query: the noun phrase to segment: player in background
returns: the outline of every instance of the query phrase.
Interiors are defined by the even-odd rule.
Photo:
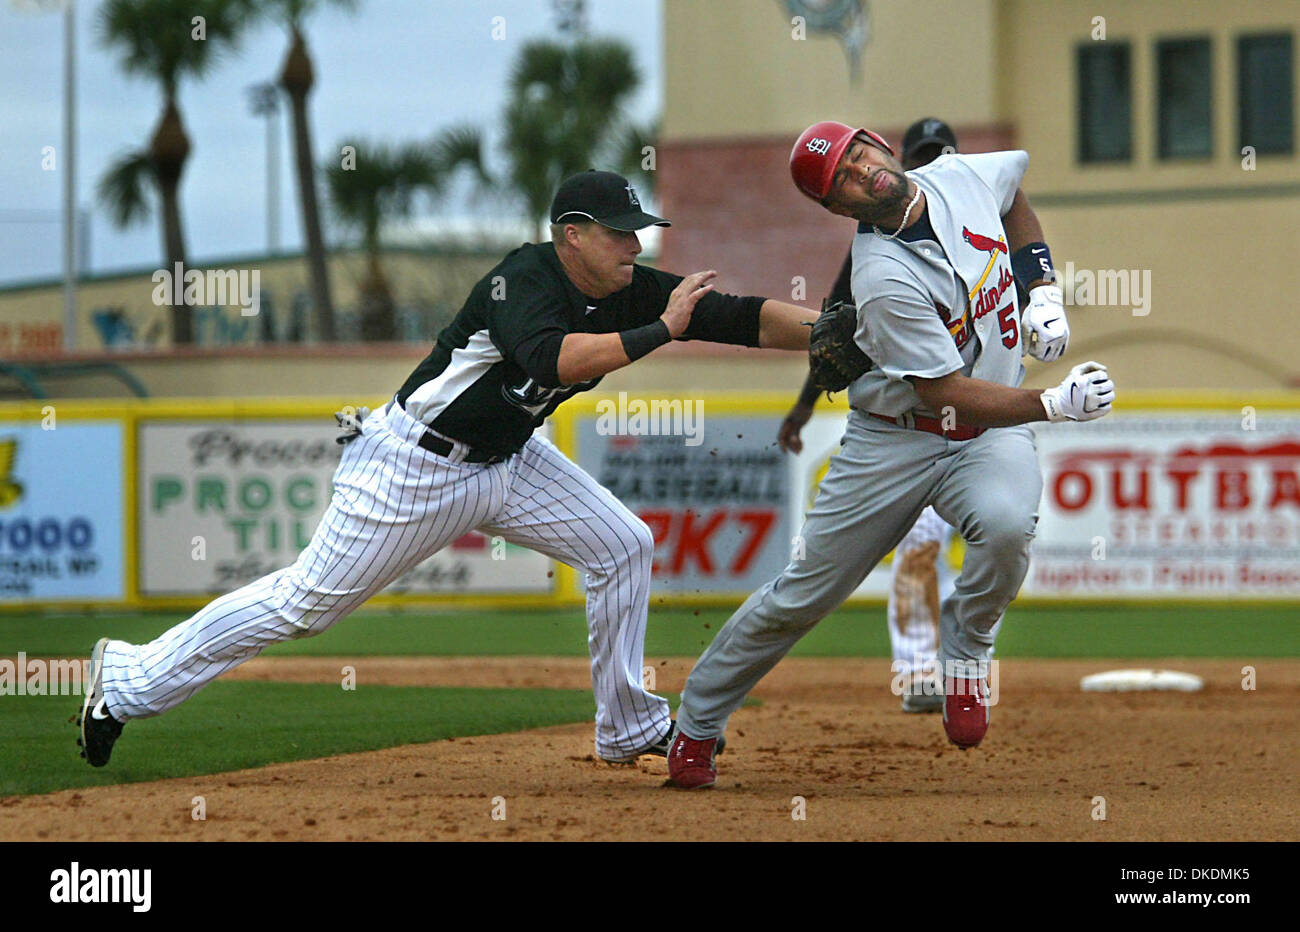
[[[912,713],[941,713],[944,701],[942,684],[937,667],[940,603],[951,595],[955,576],[944,558],[955,530],[930,507],[926,508],[894,552],[887,606],[887,625],[891,643],[893,684],[901,694],[902,711]],[[903,135],[901,161],[905,172],[932,163],[939,155],[958,152],[958,140],[949,124],[929,116],[910,125]],[[800,432],[812,416],[820,391],[811,379],[806,380],[798,399],[779,427],[778,443],[782,451],[800,453],[803,447]],[[852,242],[827,301],[853,303],[851,283]]]
[[[383,409],[339,417],[346,431],[332,497],[309,545],[295,563],[216,600],[146,645],[102,638],[93,648],[78,741],[90,765],[103,767],[127,720],[162,714],[272,644],[322,633],[408,570],[473,529],[534,550],[585,572],[597,756],[612,762],[630,761],[641,754],[666,754],[672,731],[668,702],[642,687],[643,647],[651,584],[653,537],[645,522],[535,430],[563,401],[676,338],[807,351],[813,312],[780,301],[718,293],[712,269],[682,277],[635,263],[641,247],[636,231],[669,222],[645,212],[628,180],[612,172],[587,171],[564,180],[552,201],[550,242],[519,246],[481,279],[432,349]]]

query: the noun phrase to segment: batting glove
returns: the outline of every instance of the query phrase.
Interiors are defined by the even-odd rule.
[[[1115,395],[1114,385],[1104,365],[1091,361],[1074,367],[1060,386],[1045,391],[1039,396],[1047,414],[1047,418],[1050,422],[1095,420],[1110,412]]]
[[[1029,354],[1036,359],[1050,363],[1060,358],[1066,350],[1069,338],[1069,328],[1064,309],[1062,289],[1055,285],[1042,285],[1030,291],[1028,304],[1022,315],[1022,332]]]

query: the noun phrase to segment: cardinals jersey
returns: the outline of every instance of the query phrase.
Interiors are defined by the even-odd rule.
[[[1020,316],[1010,258],[1011,251],[1001,219],[1011,206],[1029,158],[1023,150],[968,155],[949,154],[907,174],[923,190],[927,204],[921,221],[893,240],[864,223],[854,239],[852,282],[858,317],[857,342],[876,364],[849,387],[849,404],[862,411],[892,416],[910,412],[941,416],[925,409],[907,377],[937,378],[953,372],[1014,387],[1023,380]]]

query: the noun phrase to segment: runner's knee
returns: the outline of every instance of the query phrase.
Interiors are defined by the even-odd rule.
[[[1029,542],[1033,539],[1038,515],[1009,508],[996,508],[987,511],[977,516],[970,529],[968,540],[973,545],[981,545],[989,550],[1000,559],[1010,560],[1027,559]]]

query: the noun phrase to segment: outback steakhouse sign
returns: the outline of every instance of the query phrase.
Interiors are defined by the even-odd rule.
[[[1177,414],[1120,415],[1067,430],[1040,427],[1036,432],[1044,474],[1044,496],[1026,594],[1157,596],[1184,595],[1300,596],[1300,416],[1289,413],[1254,418]]]

